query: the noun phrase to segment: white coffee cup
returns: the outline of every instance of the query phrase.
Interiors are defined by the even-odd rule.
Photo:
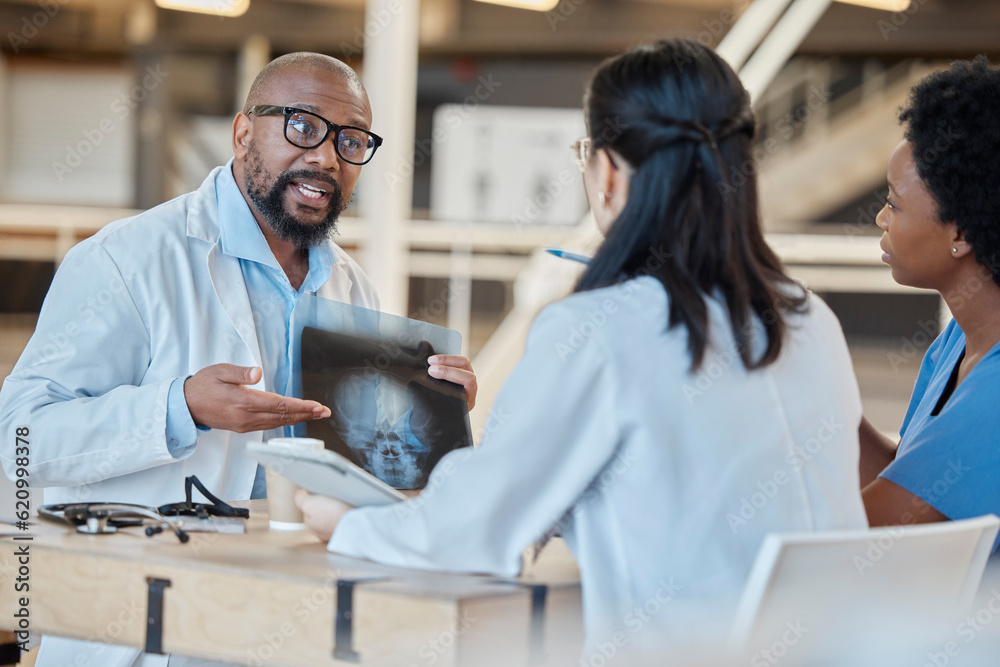
[[[270,530],[304,530],[304,517],[294,501],[295,494],[300,487],[281,474],[283,466],[279,462],[268,464],[265,468]],[[321,450],[325,448],[324,441],[313,438],[282,437],[268,440],[268,446],[278,446],[284,449]]]

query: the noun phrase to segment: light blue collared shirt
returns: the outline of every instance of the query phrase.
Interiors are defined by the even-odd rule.
[[[230,161],[226,168],[220,171],[216,180],[221,249],[224,254],[239,258],[249,298],[260,350],[265,391],[291,396],[290,376],[291,360],[290,329],[292,314],[300,296],[318,291],[327,281],[337,258],[327,243],[309,248],[309,271],[299,289],[294,289],[273,254],[242,193],[237,186]],[[190,414],[183,392],[183,377],[171,383],[168,401],[166,432],[169,452],[177,458],[183,457],[196,445],[197,429]],[[270,430],[264,433],[264,441],[276,437],[306,435],[305,423]],[[259,467],[252,497],[263,497],[263,475]]]

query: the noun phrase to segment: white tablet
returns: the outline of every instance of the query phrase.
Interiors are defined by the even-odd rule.
[[[383,482],[337,453],[330,450],[306,450],[261,443],[247,446],[246,454],[274,472],[284,476],[310,492],[331,497],[356,507],[388,504],[406,499],[405,495]]]

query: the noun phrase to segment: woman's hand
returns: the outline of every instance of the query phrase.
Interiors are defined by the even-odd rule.
[[[306,527],[317,535],[319,539],[325,543],[329,541],[341,518],[354,507],[335,499],[325,496],[311,494],[303,489],[296,491],[295,502],[303,513]]]

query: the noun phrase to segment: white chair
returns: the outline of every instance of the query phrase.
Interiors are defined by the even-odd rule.
[[[1000,526],[999,517],[989,515],[978,518],[931,524],[889,527],[860,531],[839,531],[767,535],[749,575],[733,625],[730,645],[746,665],[774,665],[779,659],[784,664],[847,664],[838,658],[873,658],[878,649],[890,656],[901,656],[900,648],[917,644],[923,647],[954,634],[956,620],[971,606]]]

